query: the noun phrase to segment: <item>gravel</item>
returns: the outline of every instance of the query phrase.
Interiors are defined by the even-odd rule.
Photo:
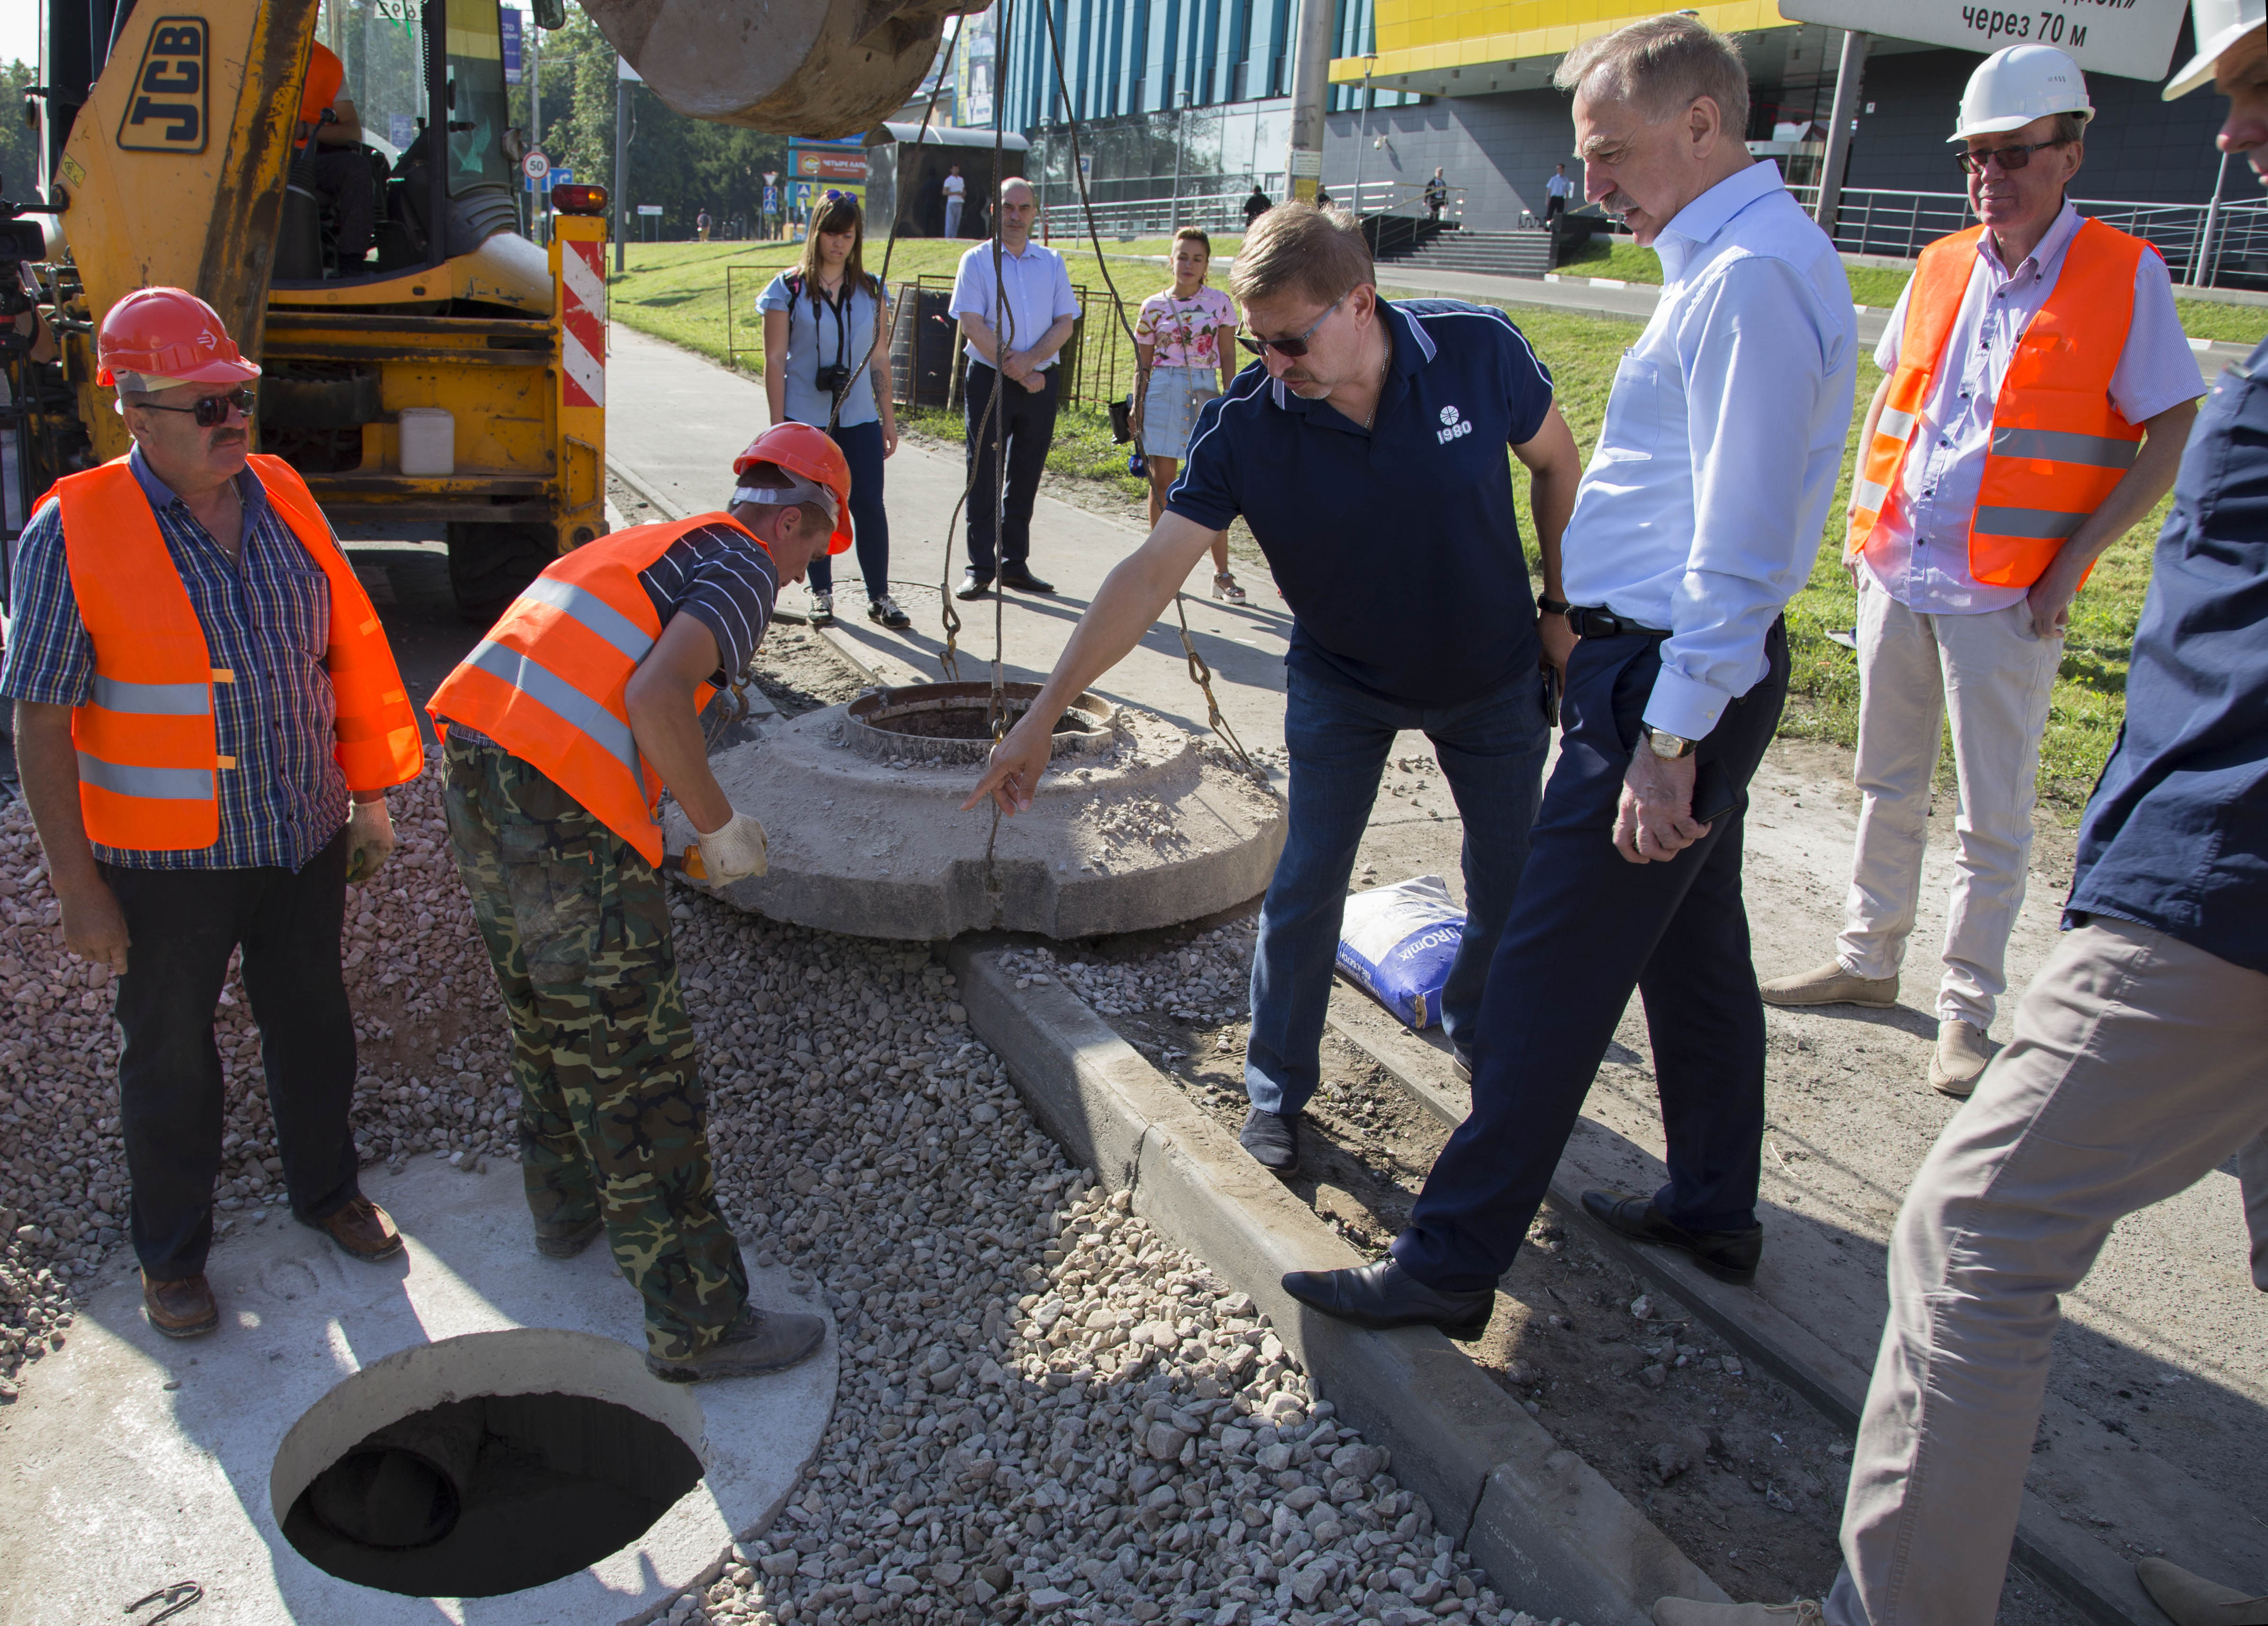
[[[686,892],[674,904],[681,975],[702,1043],[720,1199],[755,1265],[784,1267],[836,1318],[843,1372],[836,1409],[814,1468],[769,1536],[747,1544],[704,1597],[680,1599],[670,1621],[859,1622],[909,1615],[956,1622],[1012,1617],[1292,1626],[1357,1618],[1535,1625],[1504,1605],[1376,1449],[1341,1425],[1256,1307],[1064,1161],[1022,1107],[998,1059],[970,1034],[950,975],[922,948],[782,926]],[[75,1291],[120,1263],[126,1185],[113,1080],[117,1045],[102,977],[65,954],[28,818],[16,806],[0,817],[0,1201],[11,1231],[0,1264],[0,1373],[11,1400],[26,1365],[64,1343]],[[366,1160],[437,1153],[473,1167],[513,1142],[505,1023],[446,848],[432,765],[393,798],[403,850],[378,882],[350,897],[348,982],[362,1041],[355,1124]],[[1251,928],[1240,923],[1124,965],[1030,959],[1121,1009],[1240,1012]],[[216,1023],[229,1100],[223,1226],[264,1221],[282,1196],[248,1009],[233,975]]]

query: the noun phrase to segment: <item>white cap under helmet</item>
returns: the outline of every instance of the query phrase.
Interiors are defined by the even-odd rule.
[[[1970,77],[1960,105],[1955,131],[1948,140],[1954,144],[1980,136],[2005,133],[2021,129],[2040,118],[2064,113],[2090,118],[2093,111],[2080,70],[2070,56],[2054,47],[2032,44],[2006,48],[1986,57]]]
[[[2168,101],[2182,96],[2213,79],[2219,57],[2249,34],[2268,23],[2268,0],[2192,0],[2192,20],[2198,54],[2173,77],[2161,93]]]

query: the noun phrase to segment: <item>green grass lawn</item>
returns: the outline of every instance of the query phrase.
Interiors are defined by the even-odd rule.
[[[2268,335],[2268,308],[2176,295],[2176,303],[2183,331],[2191,337],[2251,346]],[[1609,277],[1632,283],[1659,284],[1662,279],[1658,258],[1653,249],[1593,236],[1561,264],[1561,270],[1571,275]],[[1852,299],[1859,305],[1887,311],[1895,305],[1911,273],[1902,268],[1854,266],[1846,268]]]
[[[2169,499],[2107,553],[2075,605],[2043,751],[2040,792],[2047,801],[2072,811],[2083,803],[2116,737],[2121,717],[2128,657],[2149,573],[2151,546],[2170,504]],[[1825,636],[1855,622],[1855,593],[1840,562],[1841,522],[1852,464],[1847,453],[1822,548],[1808,582],[1788,606],[1793,695],[1781,733],[1850,744],[1855,739],[1858,694],[1856,656]],[[725,266],[738,261],[777,269],[793,256],[762,245],[633,245],[626,274],[612,280],[613,314],[633,327],[725,361]],[[1616,364],[1639,324],[1611,318],[1506,307],[1554,372],[1559,405],[1587,460],[1597,439]],[[1098,482],[1138,503],[1146,487],[1125,473],[1127,447],[1113,445],[1101,411],[1071,407],[1061,414],[1048,469],[1058,477]],[[901,246],[891,265],[893,283],[924,271],[948,273],[961,246],[917,239]],[[906,426],[951,438],[961,434],[958,415],[930,411],[901,415]],[[1153,269],[1113,263],[1122,292],[1131,299],[1153,290]],[[734,272],[733,291],[747,314],[765,278],[762,271]],[[1092,254],[1070,256],[1072,278],[1101,291]],[[1881,376],[1862,355],[1856,401],[1869,400]],[[1522,470],[1513,465],[1523,536],[1533,537]],[[761,353],[743,349],[736,364],[760,373]],[[761,339],[761,326],[745,324],[738,345]]]

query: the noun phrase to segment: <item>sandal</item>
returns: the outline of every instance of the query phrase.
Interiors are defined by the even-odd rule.
[[[1212,596],[1217,599],[1236,603],[1248,602],[1248,594],[1236,581],[1232,573],[1224,571],[1216,574],[1213,579]]]

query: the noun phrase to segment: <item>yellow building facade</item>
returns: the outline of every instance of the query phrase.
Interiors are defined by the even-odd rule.
[[[1480,94],[1541,87],[1556,61],[1580,42],[1660,12],[1660,6],[1634,6],[1630,0],[1373,0],[1377,58],[1344,57],[1331,63],[1333,82],[1359,84],[1370,70],[1373,88],[1440,95]],[[1692,8],[1701,20],[1719,32],[1746,33],[1795,26],[1782,17],[1775,0],[1729,0]]]

